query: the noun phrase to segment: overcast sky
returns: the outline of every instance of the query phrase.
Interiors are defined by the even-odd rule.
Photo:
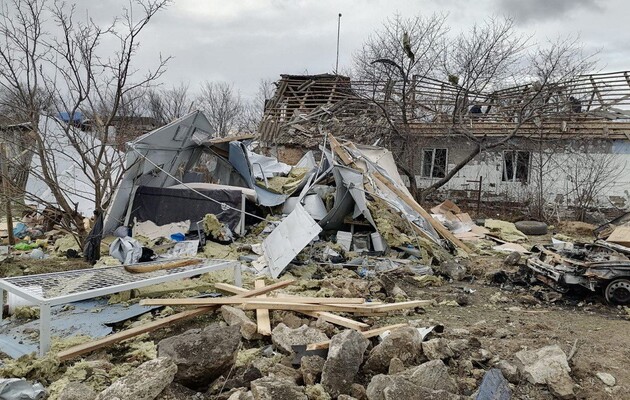
[[[184,81],[190,84],[192,89],[201,82],[207,80],[232,81],[245,97],[255,94],[259,79],[277,79],[281,73],[321,73],[334,70],[338,12],[343,14],[341,22],[340,71],[350,68],[353,53],[370,34],[381,25],[385,18],[396,13],[406,16],[446,13],[452,33],[456,33],[489,16],[513,16],[522,32],[533,34],[535,40],[542,41],[562,35],[580,34],[587,50],[600,50],[599,58],[602,71],[630,70],[630,31],[627,27],[627,19],[630,14],[630,3],[626,0],[342,0],[176,0],[169,8],[159,14],[143,34],[137,67],[149,67],[159,54],[172,57],[163,80],[168,84]],[[122,0],[105,0],[98,2],[82,0],[91,15],[105,19],[128,2]]]

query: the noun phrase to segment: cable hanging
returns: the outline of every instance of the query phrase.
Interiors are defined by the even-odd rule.
[[[202,197],[216,203],[220,205],[222,210],[231,209],[266,222],[273,222],[259,216],[237,208],[212,198],[205,194],[200,192],[194,188],[190,186],[171,174],[162,167],[158,165],[136,149],[136,148],[131,147],[137,154],[156,168],[165,173],[169,177],[174,180],[179,184],[183,186]]]

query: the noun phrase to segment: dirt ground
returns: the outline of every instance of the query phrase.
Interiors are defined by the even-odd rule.
[[[465,295],[466,306],[439,306],[426,308],[424,314],[409,315],[403,318],[424,320],[426,326],[440,324],[445,326],[445,338],[455,329],[464,329],[480,340],[482,347],[504,360],[513,361],[515,352],[525,349],[535,349],[550,345],[558,345],[569,355],[575,343],[575,352],[569,363],[572,370],[571,374],[578,385],[577,399],[630,399],[630,348],[628,344],[630,321],[630,312],[623,308],[606,305],[602,296],[590,293],[579,293],[557,300],[553,303],[537,299],[533,294],[540,293],[555,300],[555,293],[542,286],[524,288],[495,285],[483,278],[475,282],[455,282],[438,287],[426,288],[420,298],[434,298],[439,302],[457,299]],[[521,384],[513,394],[515,399],[554,399],[552,395],[544,388]],[[477,257],[471,261],[478,274],[482,268],[488,275],[503,268],[498,257]],[[599,372],[608,372],[616,378],[617,384],[614,388],[607,387],[594,375]],[[402,317],[393,317],[391,321],[397,321]]]
[[[630,399],[630,348],[627,343],[630,330],[630,308],[608,306],[600,294],[583,291],[562,296],[543,285],[530,281],[520,280],[519,266],[504,266],[504,255],[481,251],[482,255],[473,256],[460,262],[468,268],[463,280],[446,282],[439,286],[420,287],[413,279],[408,287],[394,276],[391,281],[402,288],[408,297],[402,300],[434,299],[438,305],[395,313],[384,317],[356,318],[376,327],[408,321],[417,326],[443,325],[446,329],[441,336],[448,339],[465,338],[479,340],[481,348],[490,352],[494,358],[514,362],[514,353],[526,349],[534,350],[549,345],[559,345],[567,355],[574,353],[569,361],[572,377],[578,386],[577,399]],[[382,275],[362,279],[348,268],[332,267],[298,267],[290,271],[304,290],[317,289],[334,289],[337,282],[354,283],[345,287],[358,291],[348,294],[367,298],[376,293],[384,296],[386,278]],[[12,276],[84,268],[90,267],[80,259],[60,259],[38,260],[16,258],[0,263],[0,276]],[[472,370],[462,370],[454,359],[449,366],[464,394],[472,394],[480,384],[484,371],[492,367],[492,362],[477,366]],[[163,338],[178,334],[188,329],[206,326],[211,321],[221,321],[219,315],[215,313],[179,323],[150,333],[147,339],[156,343]],[[546,387],[521,382],[514,388],[513,399],[555,399]],[[116,345],[90,354],[88,360],[109,359],[114,363],[124,361],[127,349],[122,345]],[[585,241],[593,240],[587,235],[590,228],[578,226],[562,226],[563,233]],[[616,378],[616,385],[608,388],[595,374],[599,372],[607,372]],[[551,234],[531,238],[529,245],[549,243]],[[281,320],[285,312],[273,311],[272,317],[273,326]],[[262,347],[269,345],[268,341],[251,341],[247,346]],[[492,279],[498,271],[508,281]],[[391,302],[394,298],[376,298]],[[314,322],[304,318],[304,323]]]
[[[630,315],[624,308],[606,305],[601,295],[587,292],[578,293],[561,297],[546,287],[537,284],[527,287],[494,284],[489,280],[494,272],[502,270],[515,273],[519,267],[505,267],[500,257],[495,256],[473,257],[468,266],[476,278],[471,282],[467,280],[447,283],[437,287],[419,288],[410,299],[434,299],[439,305],[419,310],[411,310],[384,317],[370,317],[363,320],[376,326],[381,326],[409,321],[420,326],[444,325],[445,331],[441,336],[451,340],[459,337],[479,339],[482,348],[503,360],[513,361],[515,352],[526,349],[532,350],[551,345],[559,345],[568,356],[575,345],[574,354],[569,363],[572,370],[571,375],[577,384],[576,399],[630,399],[630,348],[627,344]],[[191,328],[202,327],[218,316],[208,315],[150,334],[154,341],[179,333]],[[546,387],[536,386],[522,382],[514,388],[513,399],[555,399]],[[616,378],[617,384],[611,389],[596,377],[596,372],[608,372]],[[481,377],[461,372],[455,377],[460,381],[468,380],[474,388],[478,387]],[[466,304],[462,306],[453,305],[455,301]],[[469,331],[463,336],[457,330]],[[479,368],[489,369],[492,365],[486,365]],[[278,316],[278,310],[271,314]]]

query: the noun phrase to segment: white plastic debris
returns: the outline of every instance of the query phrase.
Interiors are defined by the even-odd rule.
[[[0,379],[0,399],[5,400],[40,400],[46,398],[46,389],[39,383],[32,384],[23,379],[11,378],[13,379]]]

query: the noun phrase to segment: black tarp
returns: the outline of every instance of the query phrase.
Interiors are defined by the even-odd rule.
[[[84,252],[84,257],[86,261],[93,265],[100,259],[100,248],[103,231],[103,218],[104,220],[103,212],[99,211],[95,211],[95,224],[88,236],[86,242]]]
[[[197,191],[215,200],[214,202],[187,188],[160,188],[141,186],[137,190],[132,203],[131,222],[137,219],[138,222],[151,221],[158,225],[191,220],[191,231],[197,228],[196,222],[202,220],[205,215],[211,213],[216,215],[220,222],[225,223],[234,233],[240,220],[241,190],[217,189],[194,189]],[[224,210],[217,201],[238,209],[236,210],[229,208]]]

